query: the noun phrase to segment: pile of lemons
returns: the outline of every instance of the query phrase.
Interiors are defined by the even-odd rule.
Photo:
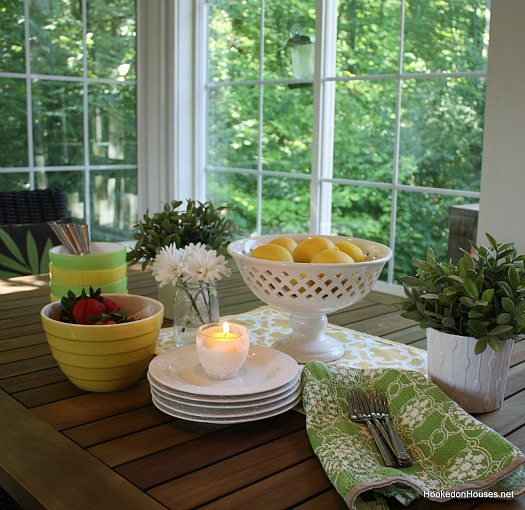
[[[355,244],[348,241],[341,241],[336,243],[325,237],[320,236],[318,237],[310,237],[298,243],[295,240],[288,237],[282,237],[276,238],[266,244],[259,246],[252,251],[250,255],[252,257],[277,261],[309,263],[344,263],[363,262],[367,259],[360,247]]]

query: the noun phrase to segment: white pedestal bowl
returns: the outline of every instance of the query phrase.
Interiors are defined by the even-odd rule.
[[[278,237],[289,237],[299,242],[310,237],[321,237],[308,234],[297,235],[281,234],[279,235],[267,235],[238,240],[229,244],[228,251],[238,265],[241,275],[252,292],[262,301],[291,314],[290,321],[292,332],[274,343],[273,347],[290,355],[300,364],[315,360],[327,362],[336,360],[343,355],[344,350],[340,343],[325,333],[327,321],[326,314],[349,306],[359,301],[368,294],[385,264],[393,256],[390,247],[371,241],[343,236],[322,236],[335,242],[349,241],[359,246],[365,254],[367,261],[358,263],[318,264],[274,261],[249,257],[253,249]]]

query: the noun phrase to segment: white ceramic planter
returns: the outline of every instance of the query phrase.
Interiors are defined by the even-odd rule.
[[[162,287],[161,288],[157,282],[157,299],[163,304],[164,308],[164,318],[170,319],[172,320],[174,316],[174,293],[175,291],[173,286],[168,284]]]
[[[428,374],[430,379],[465,410],[470,413],[481,413],[496,410],[501,406],[503,400],[514,341],[510,339],[502,343],[502,348],[500,352],[496,352],[488,346],[482,354],[474,354],[475,338],[449,334],[440,332],[433,329],[427,329]]]

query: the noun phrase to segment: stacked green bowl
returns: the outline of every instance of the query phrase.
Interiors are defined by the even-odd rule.
[[[100,287],[102,294],[127,294],[127,276],[126,249],[124,245],[118,243],[100,242],[93,242],[91,246],[91,253],[86,255],[70,254],[64,246],[55,246],[49,252],[50,262],[49,266],[51,295],[51,300],[56,301],[67,295],[70,290],[77,295],[81,294],[83,289],[88,293],[91,286],[96,291]]]

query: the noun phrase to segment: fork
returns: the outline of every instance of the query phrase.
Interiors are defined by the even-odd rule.
[[[372,413],[376,418],[384,421],[389,438],[389,444],[394,452],[395,455],[400,466],[406,467],[412,465],[413,462],[404,445],[390,419],[391,416],[387,398],[385,394],[380,392],[375,392],[369,395],[369,399],[371,403]]]
[[[361,423],[365,423],[368,429],[372,435],[386,466],[391,467],[397,467],[398,463],[387,443],[384,440],[380,432],[376,427],[366,399],[361,392],[353,391],[349,393],[347,400],[348,401],[349,415],[352,421]]]

